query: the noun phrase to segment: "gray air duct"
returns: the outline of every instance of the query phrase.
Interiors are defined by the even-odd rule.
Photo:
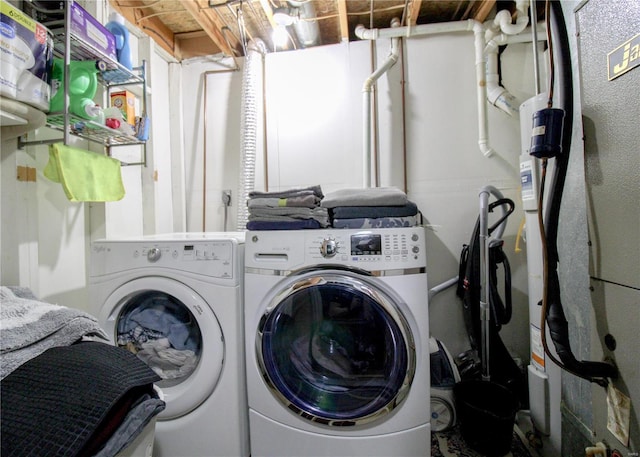
[[[302,48],[317,46],[322,44],[320,34],[319,26],[317,20],[315,20],[316,14],[315,9],[312,2],[308,0],[304,1],[296,0],[288,0],[287,2],[290,7],[289,13],[293,20],[292,24],[294,28],[299,43]]]

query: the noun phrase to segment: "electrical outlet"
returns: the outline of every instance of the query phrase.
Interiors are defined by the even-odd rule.
[[[227,189],[222,191],[222,201],[225,207],[231,206],[231,190]]]

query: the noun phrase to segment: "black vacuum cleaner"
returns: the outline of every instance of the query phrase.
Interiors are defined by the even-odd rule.
[[[485,186],[480,191],[480,212],[468,245],[464,245],[461,255],[457,294],[462,300],[465,324],[472,349],[457,357],[458,368],[462,379],[454,388],[456,407],[463,437],[469,446],[488,456],[500,456],[510,452],[516,411],[526,404],[528,397],[525,374],[517,365],[505,346],[499,334],[500,328],[511,320],[512,313],[510,267],[507,257],[502,249],[503,243],[501,237],[506,226],[507,219],[514,209],[513,201],[504,197],[499,190],[492,186]],[[502,209],[502,216],[493,225],[489,227],[489,214],[497,208]],[[498,289],[498,271],[503,269],[504,301]],[[497,200],[488,203],[492,194]]]

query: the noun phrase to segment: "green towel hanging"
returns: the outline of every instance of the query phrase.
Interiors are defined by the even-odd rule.
[[[44,170],[44,176],[52,181],[61,183],[67,197],[70,201],[85,202],[104,202],[121,200],[125,194],[121,173],[121,165],[119,161],[105,155],[82,149],[66,146],[60,142],[49,146],[49,161]]]

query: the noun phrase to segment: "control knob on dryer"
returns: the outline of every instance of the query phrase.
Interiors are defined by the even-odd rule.
[[[329,238],[325,238],[322,242],[320,248],[320,252],[323,257],[328,258],[334,257],[337,254],[339,246],[336,240]]]

